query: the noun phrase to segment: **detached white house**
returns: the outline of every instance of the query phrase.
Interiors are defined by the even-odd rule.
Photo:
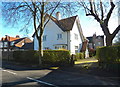
[[[87,46],[82,44],[85,42],[85,38],[83,34],[82,30],[78,16],[73,16],[68,18],[62,19],[61,20],[60,14],[58,11],[56,14],[56,18],[52,16],[50,20],[46,26],[44,30],[43,39],[43,48],[44,50],[49,49],[54,49],[52,50],[61,49],[65,49],[70,50],[71,54],[74,54],[79,52],[87,48],[84,46]],[[35,35],[33,35],[34,39],[34,50],[38,50],[39,47],[38,42],[38,41]]]

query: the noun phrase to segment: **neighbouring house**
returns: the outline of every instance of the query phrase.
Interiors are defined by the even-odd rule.
[[[61,12],[57,12],[56,14],[56,18],[52,16],[50,17],[50,21],[49,21],[44,30],[43,39],[43,50],[50,49],[56,50],[59,49],[65,49],[70,50],[71,54],[73,54],[81,52],[86,50],[86,48],[87,44],[83,42],[87,41],[86,40],[86,38],[84,37],[80,23],[79,17],[77,16],[73,16],[68,18],[62,19],[61,20],[60,13]],[[38,50],[39,47],[37,38],[36,37],[34,32],[33,36],[34,40],[34,50]],[[46,20],[49,16],[47,13],[46,18]]]
[[[28,37],[20,38],[17,34],[16,37],[11,37],[7,35],[6,36],[1,38],[0,43],[0,49],[2,49],[2,51],[7,51],[20,50],[20,49],[24,50],[33,49],[33,45],[33,41],[29,38]],[[25,46],[26,48],[26,44],[31,44],[32,43],[32,45],[29,46],[28,48],[28,45],[26,49]]]
[[[87,37],[88,41],[88,48],[90,49],[94,49],[95,51],[97,47],[100,47],[105,45],[104,42],[105,44],[104,35],[99,36],[101,35],[97,36],[95,35],[97,34],[92,34],[94,35],[90,37]]]

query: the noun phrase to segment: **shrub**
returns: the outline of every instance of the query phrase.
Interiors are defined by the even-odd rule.
[[[119,70],[120,66],[120,46],[108,46],[110,47],[106,47],[98,48],[97,50],[96,57],[98,60],[100,66],[105,69],[113,71],[117,71],[118,72],[119,71],[120,72]]]
[[[54,65],[58,65],[56,66],[61,65],[65,65],[70,63],[70,52],[67,50],[45,50],[43,51],[44,57],[43,55],[42,61],[43,65],[47,64],[48,65],[52,65],[50,66]],[[29,51],[14,51],[13,54],[14,61],[23,63],[32,64],[38,64],[39,62],[39,55],[38,57],[39,54],[38,53],[40,52],[31,50]]]
[[[70,52],[67,50],[44,50],[44,54],[43,59],[42,58],[43,64],[58,65],[56,66],[60,65],[64,65],[69,63],[70,61]]]
[[[98,48],[97,51],[96,56],[99,61],[102,62],[120,62],[120,46],[108,46],[110,47],[106,47]]]
[[[85,53],[83,52],[79,53],[76,53],[76,59],[84,59],[85,57]]]
[[[30,64],[28,63],[33,64],[38,64],[38,56],[37,51],[30,50],[28,51],[14,51],[13,54],[14,61],[19,62],[25,63]]]
[[[92,57],[96,55],[96,50],[94,49],[89,49],[89,56]]]

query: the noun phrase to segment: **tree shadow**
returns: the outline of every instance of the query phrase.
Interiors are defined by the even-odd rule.
[[[47,67],[41,67],[37,65],[33,65],[27,64],[18,63],[7,61],[2,61],[2,68],[7,69],[18,71],[22,71],[31,70],[41,70],[49,68]]]
[[[87,63],[74,65],[73,67],[61,67],[57,69],[53,70],[55,69],[49,69],[53,71],[50,72],[46,75],[42,77],[36,77],[38,78],[32,77],[32,78],[37,80],[52,84],[59,86],[57,87],[72,85],[72,86],[89,85],[104,85],[104,82],[97,80],[96,82],[96,78],[93,76],[106,77],[104,78],[109,77],[116,77],[114,76],[118,77],[117,76],[104,71],[103,71],[96,66],[95,67],[96,63],[95,62],[91,63]],[[21,84],[25,84],[33,82],[36,82],[31,80],[27,79],[29,80],[25,80],[13,82],[7,83],[3,83],[3,87],[5,86],[18,87],[23,87],[24,85],[21,86]],[[28,85],[26,86],[37,87],[35,86],[42,87],[48,87],[46,86],[50,87],[48,85],[38,82],[35,83],[38,85]],[[27,68],[26,70],[28,70]],[[89,68],[86,68],[87,67]]]

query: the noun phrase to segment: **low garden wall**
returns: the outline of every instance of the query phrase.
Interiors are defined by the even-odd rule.
[[[120,46],[108,46],[110,47],[105,47],[99,48],[97,49],[96,58],[98,59],[99,65],[100,67],[109,71],[118,72],[120,72]]]

